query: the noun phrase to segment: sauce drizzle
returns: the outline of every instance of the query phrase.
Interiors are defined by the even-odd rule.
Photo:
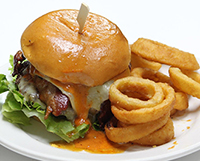
[[[108,140],[105,135],[102,131],[97,131],[91,128],[84,138],[79,138],[81,139],[76,140],[72,143],[67,143],[63,141],[59,141],[53,142],[51,144],[53,147],[65,149],[73,151],[83,151],[83,150],[91,153],[104,154],[108,154],[123,153],[129,146],[130,148],[130,144],[120,144],[114,143]]]

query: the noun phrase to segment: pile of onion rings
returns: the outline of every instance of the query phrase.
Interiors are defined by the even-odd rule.
[[[118,121],[117,126],[111,126],[111,123],[108,123],[105,127],[105,131],[108,138],[112,141],[120,143],[133,142],[149,135],[150,135],[156,131],[163,128],[170,118],[170,112],[173,107],[175,100],[175,93],[173,89],[168,84],[162,83],[156,83],[153,81],[146,79],[134,77],[128,77],[117,80],[113,83],[110,88],[109,98],[112,104],[111,108],[112,112]],[[118,95],[118,102],[115,97]],[[153,141],[151,145],[156,145]],[[167,139],[164,139],[163,145]],[[171,140],[174,135],[171,135]],[[145,92],[145,96],[141,96],[144,94]],[[129,108],[123,108],[127,106]],[[136,96],[140,95],[140,97]]]
[[[161,73],[155,69],[151,70],[153,68],[138,69],[132,68],[131,74],[137,77],[141,77],[145,79],[149,79],[158,82],[162,82],[167,83],[174,88],[176,97],[176,102],[172,111],[171,110],[171,115],[178,111],[184,110],[188,108],[188,94],[195,97],[200,98],[199,90],[200,88],[200,74],[194,71],[199,69],[200,67],[194,55],[188,52],[185,52],[173,47],[168,46],[159,42],[148,39],[143,38],[139,38],[136,42],[134,42],[131,46],[132,57],[136,57],[133,55],[137,55],[137,56],[147,60],[153,63],[157,62],[162,64],[169,65],[169,77]]]
[[[111,110],[115,117],[109,121],[105,126],[105,133],[109,140],[119,143],[125,143],[129,142],[142,145],[154,146],[155,145],[160,145],[168,142],[174,138],[174,130],[173,121],[170,116],[171,116],[178,111],[186,110],[188,107],[188,101],[189,95],[200,98],[200,74],[194,71],[195,70],[199,69],[199,65],[194,55],[152,40],[141,38],[139,38],[136,42],[131,45],[132,58],[131,59],[131,72],[129,77],[122,78],[117,80],[111,85],[109,93],[109,98],[111,102]],[[158,70],[161,68],[162,64],[169,65],[169,77]]]

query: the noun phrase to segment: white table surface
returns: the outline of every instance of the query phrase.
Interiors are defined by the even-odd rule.
[[[8,0],[4,1],[0,1],[0,57],[0,66],[8,62],[9,54],[15,54],[18,49],[20,49],[20,37],[24,29],[35,19],[39,16],[52,10],[67,8],[74,8],[79,9],[81,2],[86,2],[90,7],[91,11],[102,15],[116,23],[120,28],[131,44],[139,37],[145,37],[162,42],[167,44],[195,54],[198,57],[200,57],[200,15],[199,2],[194,0],[188,1],[181,0],[177,1],[170,0],[162,1],[156,0],[150,1],[146,0],[140,1],[112,0],[114,1],[101,0],[97,1],[89,0],[82,1],[82,0],[75,1],[71,0],[62,0],[58,1],[54,0],[36,0],[32,1],[22,0]],[[0,145],[0,161],[32,161],[35,159],[28,158],[22,155],[16,153]],[[200,160],[200,151],[199,151],[175,160],[176,161]]]

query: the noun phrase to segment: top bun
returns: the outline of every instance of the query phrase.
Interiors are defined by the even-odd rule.
[[[76,19],[78,14],[78,10],[58,10],[46,14],[37,19],[26,28],[21,38],[21,47],[25,56],[38,71],[45,75],[65,83],[71,83],[82,84],[88,86],[95,86],[100,85],[127,69],[131,58],[129,43],[120,30],[114,23],[103,17],[93,13],[89,13],[82,34],[78,33],[79,29],[79,25]]]

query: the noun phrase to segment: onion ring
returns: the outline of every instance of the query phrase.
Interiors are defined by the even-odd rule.
[[[131,51],[136,54],[144,58],[149,60],[154,61],[165,64],[184,69],[192,70],[196,70],[199,69],[199,65],[194,55],[190,53],[182,51],[176,48],[171,47],[155,41],[143,38],[139,38],[138,40],[131,45]]]
[[[142,124],[128,125],[124,127],[115,127],[108,122],[105,127],[105,131],[106,135],[108,138],[110,140],[117,143],[125,143],[139,139],[148,135],[165,125],[169,118],[169,113],[156,120],[146,123]]]
[[[157,62],[152,61],[142,58],[142,57],[137,55],[132,52],[131,55],[131,68],[133,69],[137,67],[142,67],[149,68],[155,70],[159,70],[162,66],[163,65]]]
[[[148,108],[135,109],[135,110],[128,111],[118,106],[112,105],[111,108],[112,112],[116,118],[122,122],[129,124],[145,123],[151,121],[155,120],[159,118],[167,113],[173,108],[175,101],[175,94],[174,89],[167,84],[161,83],[157,83],[163,90],[165,98],[162,102],[152,107]]]
[[[196,73],[198,72],[190,71],[181,71],[179,68],[171,67],[169,68],[169,72],[171,80],[176,87],[182,91],[188,94],[193,96],[194,97],[200,98],[200,74]]]
[[[173,122],[170,117],[167,122],[163,127],[148,135],[144,137],[137,140],[135,140],[132,142],[137,144],[149,146],[160,145],[164,144],[168,142],[174,138],[174,129]]]
[[[151,107],[154,106],[162,101],[164,97],[163,91],[161,87],[154,82],[150,80],[140,78],[132,77],[124,77],[126,78],[119,79],[114,82],[110,87],[109,94],[109,98],[113,106],[114,105],[119,106],[127,110],[131,110],[135,109]],[[131,91],[141,92],[141,91],[145,93],[150,95],[148,100],[146,101],[141,100],[137,98],[132,98],[122,93],[130,90],[131,88]]]
[[[146,68],[136,67],[138,68],[134,68],[131,72],[130,75],[136,77],[140,78],[154,80],[152,81],[158,82],[167,83],[171,86],[173,87],[173,85],[170,79],[171,78],[166,75],[158,71],[152,69]]]
[[[139,68],[135,68],[131,71],[130,75],[141,78],[148,79],[152,80],[156,82],[168,83],[171,87],[173,87],[175,91],[176,101],[173,108],[179,110],[179,111],[184,110],[188,108],[188,95],[186,93],[182,92],[174,86],[170,78],[162,73],[161,72],[146,68],[141,68],[137,67]],[[191,75],[191,77],[195,77],[194,74],[187,72],[187,73]],[[200,74],[199,76],[199,82],[200,80]],[[171,113],[175,113],[175,111]]]

